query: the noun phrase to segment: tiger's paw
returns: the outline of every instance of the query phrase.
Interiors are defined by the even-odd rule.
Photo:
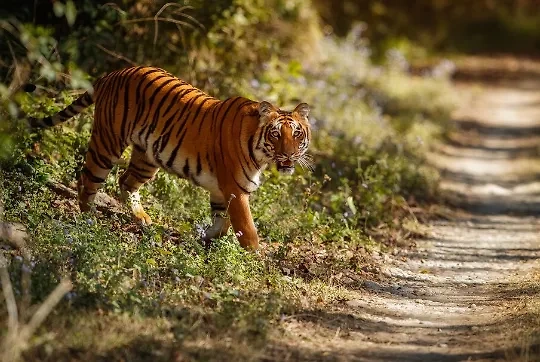
[[[136,222],[142,226],[148,226],[152,224],[152,221],[149,215],[143,210],[138,210],[140,211],[134,212],[133,216]]]

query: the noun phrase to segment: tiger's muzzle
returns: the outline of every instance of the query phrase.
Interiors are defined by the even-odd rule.
[[[285,160],[276,160],[276,165],[277,169],[280,173],[289,175],[294,173],[295,167],[294,168],[294,163],[291,159],[287,159]]]

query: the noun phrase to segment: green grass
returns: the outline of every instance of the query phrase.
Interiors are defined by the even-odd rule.
[[[371,263],[370,252],[397,245],[411,220],[410,203],[435,197],[438,174],[425,164],[424,152],[442,130],[452,106],[450,85],[444,80],[411,77],[390,65],[376,68],[347,41],[323,41],[326,56],[306,68],[295,62],[286,65],[270,60],[266,72],[256,79],[237,82],[237,92],[260,100],[267,99],[286,108],[300,100],[311,103],[314,140],[311,147],[317,166],[314,173],[302,171],[285,178],[272,169],[264,173],[265,183],[253,196],[252,210],[264,247],[263,255],[254,255],[241,249],[232,233],[215,242],[208,252],[200,244],[201,232],[210,222],[207,192],[162,171],[143,191],[144,203],[156,224],[143,228],[134,224],[126,210],[80,214],[76,201],[55,192],[49,185],[52,180],[72,187],[84,156],[91,123],[89,112],[65,125],[33,135],[20,125],[14,130],[11,122],[2,122],[0,134],[10,135],[9,153],[1,159],[0,196],[4,203],[4,220],[25,224],[32,239],[32,301],[39,304],[65,276],[73,280],[74,288],[55,309],[30,344],[25,356],[27,360],[89,360],[93,359],[160,360],[183,358],[190,360],[256,360],[284,317],[346,298],[347,288],[356,285],[347,275],[355,275]],[[68,96],[56,102],[39,97],[22,99],[23,109],[34,114],[54,112],[72,99]],[[22,293],[19,251],[5,247],[12,262],[8,268],[18,296]],[[116,165],[103,189],[112,197],[118,197],[117,177],[125,165]],[[0,306],[0,316],[7,312]]]

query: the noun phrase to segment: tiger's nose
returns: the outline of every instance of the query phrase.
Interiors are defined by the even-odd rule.
[[[293,155],[294,151],[283,151],[281,155],[288,159],[291,159]]]

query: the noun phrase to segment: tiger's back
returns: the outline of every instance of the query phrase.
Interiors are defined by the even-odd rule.
[[[252,116],[257,116],[256,108],[248,109],[247,105],[256,106],[257,103],[241,97],[220,101],[163,70],[149,67],[139,67],[111,73],[96,83],[94,97],[96,106],[94,126],[99,135],[97,141],[114,159],[118,159],[129,144],[144,151],[148,161],[182,177],[187,178],[211,191],[217,186],[217,172],[221,165],[226,163],[230,166],[232,161],[215,158],[219,155],[226,158],[228,145],[220,135],[236,126],[235,119],[244,110],[245,116],[251,116],[252,127],[248,127],[247,132],[254,131],[257,127],[257,120]]]
[[[207,240],[223,235],[232,223],[243,247],[254,249],[258,248],[258,238],[249,207],[249,194],[259,187],[259,176],[269,162],[276,161],[289,171],[295,161],[308,163],[305,153],[310,136],[306,104],[301,104],[292,112],[284,112],[265,102],[257,102],[241,97],[232,98],[222,101],[212,97],[161,69],[150,67],[132,67],[110,73],[96,81],[92,96],[88,92],[64,110],[53,116],[40,120],[33,119],[31,123],[38,127],[51,126],[67,120],[94,101],[95,105],[93,129],[83,171],[79,180],[79,203],[82,211],[88,210],[98,189],[107,176],[113,164],[119,160],[126,147],[134,145],[129,166],[119,180],[124,201],[129,204],[136,219],[143,224],[149,224],[151,220],[142,208],[138,191],[141,186],[153,178],[160,167],[209,190],[213,222],[206,235]],[[271,129],[275,133],[277,129],[289,134],[278,144],[270,135]],[[296,144],[295,139],[300,131],[308,141]],[[277,156],[272,154],[278,148],[287,150]]]

